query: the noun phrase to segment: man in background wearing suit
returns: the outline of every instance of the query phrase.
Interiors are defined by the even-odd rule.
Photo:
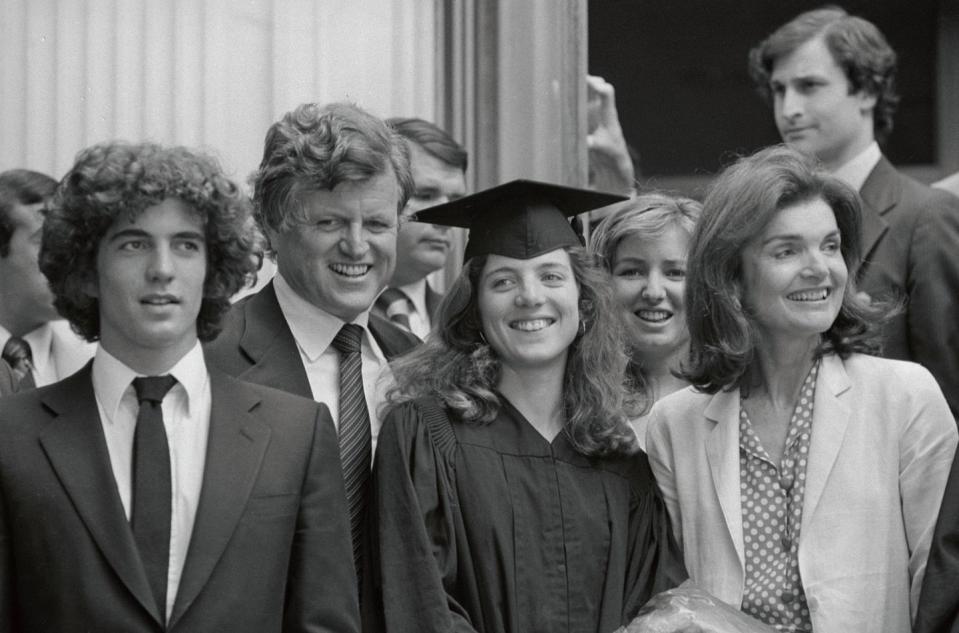
[[[805,12],[778,29],[750,52],[750,71],[761,94],[771,101],[777,126],[784,141],[802,151],[816,156],[833,174],[857,190],[863,199],[863,263],[856,274],[859,287],[874,299],[903,303],[904,310],[885,327],[884,356],[918,362],[934,373],[955,417],[959,415],[959,246],[959,198],[927,186],[902,174],[883,156],[878,144],[891,132],[898,98],[895,91],[896,54],[874,24],[834,7]]]
[[[44,224],[39,266],[50,281],[57,308],[86,339],[101,341],[93,361],[75,374],[52,385],[3,398],[0,416],[0,632],[105,631],[356,632],[359,626],[344,493],[333,425],[325,408],[311,401],[236,380],[207,368],[200,342],[214,338],[231,297],[256,268],[248,202],[211,160],[182,148],[110,143],[84,149],[58,190]]]
[[[353,543],[354,560],[362,584],[366,542],[365,520],[372,456],[381,423],[380,408],[392,379],[386,363],[419,343],[416,337],[383,318],[370,314],[372,305],[394,272],[398,217],[413,189],[406,143],[383,122],[351,104],[304,104],[283,116],[267,133],[262,161],[253,179],[255,213],[276,261],[277,275],[265,288],[233,305],[221,336],[207,347],[210,362],[242,380],[270,386],[327,404],[337,426]]]
[[[53,297],[37,263],[43,219],[42,209],[58,184],[53,178],[35,171],[16,169],[0,173],[0,347],[2,358],[12,366],[24,389],[47,385],[74,373],[93,356],[96,346],[80,339],[59,316],[53,306]]]
[[[398,231],[396,267],[388,286],[377,300],[374,309],[375,313],[385,317],[423,339],[430,333],[433,315],[442,297],[429,283],[428,275],[442,269],[447,262],[453,236],[449,227],[411,221],[411,217],[419,210],[460,198],[466,193],[465,173],[469,155],[451,136],[434,124],[418,118],[391,118],[386,122],[408,142],[411,170],[415,188],[403,211]]]

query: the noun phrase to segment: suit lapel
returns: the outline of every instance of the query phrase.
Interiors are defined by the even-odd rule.
[[[860,267],[860,280],[864,272],[871,254],[880,239],[888,229],[888,224],[883,215],[898,204],[901,194],[898,185],[898,175],[894,167],[883,157],[868,176],[860,191],[860,195],[863,201],[862,214],[862,255],[863,263]]]
[[[369,329],[389,362],[410,350],[422,342],[416,336],[394,325],[387,320],[371,313],[369,320]]]
[[[275,388],[304,397],[312,399],[312,391],[295,340],[277,301],[272,281],[243,306],[246,325],[239,342],[240,349],[253,361],[253,366],[238,376],[242,380]]]
[[[162,620],[141,563],[116,485],[93,391],[91,366],[89,362],[82,370],[48,390],[43,397],[43,402],[57,416],[39,440],[54,470],[99,549],[125,585],[141,604],[158,622]]]
[[[716,424],[706,441],[706,453],[713,485],[725,519],[725,523],[734,545],[741,567],[744,565],[744,541],[742,529],[742,517],[740,487],[739,446],[739,389],[727,392],[721,391],[712,397],[704,413],[706,418]]]
[[[841,360],[838,356],[830,354],[823,358],[815,393],[812,434],[806,471],[805,494],[803,503],[802,534],[807,533],[807,527],[814,518],[816,510],[836,461],[847,430],[850,414],[849,408],[840,396],[850,389],[850,383]]]
[[[169,625],[171,629],[197,597],[223,553],[243,512],[259,471],[270,436],[269,428],[252,417],[249,412],[260,402],[257,397],[220,372],[210,370],[212,403],[209,426],[209,439],[200,500],[184,568]]]

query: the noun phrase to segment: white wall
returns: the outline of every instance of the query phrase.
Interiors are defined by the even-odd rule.
[[[434,1],[427,0],[0,0],[0,170],[23,166],[61,177],[80,148],[107,139],[149,140],[204,148],[218,156],[229,175],[243,182],[259,162],[266,128],[282,114],[304,101],[351,100],[380,116],[406,115],[434,119]]]

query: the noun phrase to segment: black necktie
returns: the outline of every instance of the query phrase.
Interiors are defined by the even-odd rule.
[[[357,574],[360,574],[362,531],[364,516],[367,503],[371,458],[371,436],[370,419],[363,387],[360,344],[364,328],[354,324],[345,324],[331,343],[340,354],[339,425],[338,434],[348,509],[350,518],[352,542]]]
[[[411,309],[411,302],[408,296],[402,291],[396,288],[388,288],[381,293],[376,302],[378,308],[382,310],[391,321],[408,331],[411,331],[410,317]]]
[[[169,555],[172,493],[170,457],[161,404],[166,394],[178,382],[171,375],[163,376],[134,378],[133,385],[140,405],[135,426],[133,460],[133,492],[131,526],[150,585],[156,599],[160,614],[165,621]]]
[[[32,351],[28,342],[21,338],[17,337],[10,337],[4,346],[2,352],[2,359],[10,365],[16,376],[21,382],[21,388],[25,386],[33,386],[23,384],[28,380],[28,376],[32,384]]]

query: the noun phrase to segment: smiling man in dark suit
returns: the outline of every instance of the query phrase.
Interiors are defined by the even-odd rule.
[[[248,204],[212,161],[183,148],[111,143],[85,149],[61,184],[44,223],[40,264],[53,289],[57,308],[85,338],[101,342],[93,361],[75,375],[40,390],[5,397],[0,414],[0,631],[206,631],[255,632],[358,631],[359,624],[344,493],[333,425],[324,406],[277,391],[243,383],[208,368],[199,342],[215,336],[229,300],[254,270]]]
[[[895,90],[896,54],[876,25],[836,7],[804,12],[777,30],[750,52],[750,70],[759,91],[771,101],[777,126],[785,143],[818,158],[831,173],[859,191],[863,201],[863,262],[856,274],[859,287],[874,299],[902,302],[904,310],[885,327],[884,356],[922,363],[934,374],[950,405],[954,416],[959,416],[959,239],[959,198],[925,185],[899,172],[883,155],[878,144],[892,131],[894,113],[899,99]]]
[[[387,124],[350,103],[324,105],[304,104],[283,116],[267,133],[262,161],[253,179],[255,215],[267,238],[277,265],[277,276],[262,290],[236,304],[228,315],[223,333],[207,347],[210,362],[242,380],[270,386],[326,403],[337,426],[356,566],[363,583],[365,521],[372,456],[381,423],[380,408],[391,380],[387,362],[418,344],[419,339],[383,318],[369,313],[374,302],[391,277],[395,266],[398,217],[413,189],[407,145]]]

